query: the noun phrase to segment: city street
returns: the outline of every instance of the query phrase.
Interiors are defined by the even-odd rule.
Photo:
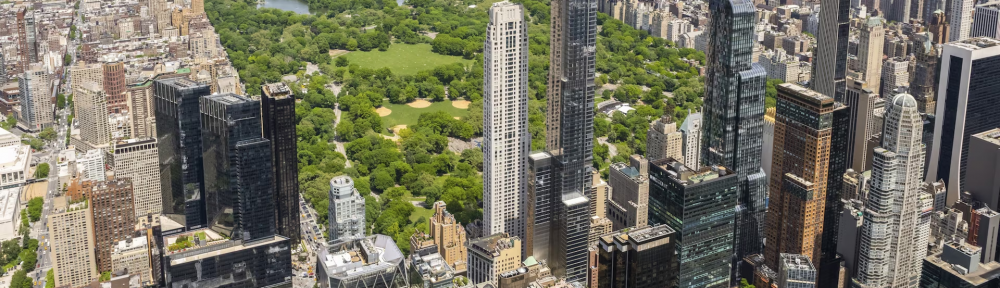
[[[317,213],[306,203],[304,198],[300,194],[300,229],[303,241],[301,244],[307,244],[305,255],[307,255],[305,261],[299,261],[299,254],[293,254],[293,264],[294,268],[293,286],[296,288],[312,288],[315,282],[315,269],[317,250],[326,249],[326,241],[324,236],[322,227],[316,223],[317,219]]]

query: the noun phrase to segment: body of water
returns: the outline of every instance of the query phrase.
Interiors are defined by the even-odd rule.
[[[288,11],[294,12],[300,14],[309,14],[310,12],[307,4],[305,0],[264,0],[264,5],[258,7],[267,8],[273,8]],[[405,0],[396,0],[398,5],[403,5],[405,2]]]
[[[307,3],[303,0],[264,0],[263,8],[273,8],[288,11],[294,12],[300,14],[309,14],[310,12]]]

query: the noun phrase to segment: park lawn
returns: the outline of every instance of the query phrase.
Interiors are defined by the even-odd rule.
[[[466,65],[473,63],[473,60],[466,60],[461,57],[444,55],[434,53],[430,44],[421,43],[419,44],[392,44],[387,51],[382,51],[374,50],[366,52],[358,51],[351,52],[339,57],[344,57],[348,59],[351,64],[356,64],[361,67],[375,69],[387,67],[396,75],[414,75],[420,71],[429,70],[442,65],[453,63],[460,62]]]
[[[432,217],[434,213],[434,210],[429,208],[425,208],[418,206],[414,206],[415,210],[414,211],[409,218],[410,223],[415,223],[421,217],[425,217],[429,221]],[[409,197],[406,201],[424,201],[426,197]]]
[[[390,128],[399,125],[406,125],[411,126],[417,124],[418,119],[420,114],[425,113],[443,111],[454,117],[464,117],[468,114],[468,110],[454,107],[451,100],[447,100],[439,102],[433,102],[429,107],[423,108],[417,108],[411,107],[405,104],[391,104],[386,101],[384,107],[389,109],[393,112],[387,116],[382,117],[383,127]]]

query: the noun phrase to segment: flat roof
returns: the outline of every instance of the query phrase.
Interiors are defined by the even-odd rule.
[[[1000,263],[994,261],[987,263],[979,263],[979,268],[975,271],[964,275],[960,272],[955,270],[952,265],[941,259],[941,254],[940,252],[924,259],[925,262],[938,267],[938,268],[966,281],[977,286],[995,278],[1000,278]]]
[[[265,240],[256,241],[249,243],[244,243],[237,245],[233,242],[234,245],[229,245],[226,247],[220,249],[210,250],[200,253],[190,253],[194,255],[183,257],[169,260],[171,266],[183,264],[189,262],[196,261],[217,256],[236,252],[244,250],[272,244],[281,241],[287,240],[287,238],[276,235],[272,238]],[[219,245],[220,248],[226,245]],[[214,248],[214,246],[206,246],[209,247]],[[189,251],[192,252],[199,252],[197,251]]]
[[[6,222],[13,221],[19,200],[18,198],[21,187],[13,187],[0,190],[0,222],[4,223]]]

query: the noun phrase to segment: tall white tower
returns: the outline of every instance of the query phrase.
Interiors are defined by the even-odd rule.
[[[924,148],[921,142],[922,124],[915,99],[908,94],[898,94],[886,107],[883,139],[880,147],[875,149],[870,190],[868,194],[863,221],[857,274],[853,280],[856,287],[917,287],[926,250],[927,239],[917,234],[922,230],[920,225],[922,168],[924,164]]]
[[[527,160],[531,138],[528,132],[528,46],[527,31],[522,5],[508,2],[494,3],[489,12],[490,20],[484,45],[484,87],[483,91],[484,121],[483,141],[484,213],[484,236],[503,232],[526,240],[527,204]]]
[[[950,28],[948,41],[951,42],[964,40],[969,37],[972,24],[973,0],[952,0],[950,3],[948,20],[951,24]]]

